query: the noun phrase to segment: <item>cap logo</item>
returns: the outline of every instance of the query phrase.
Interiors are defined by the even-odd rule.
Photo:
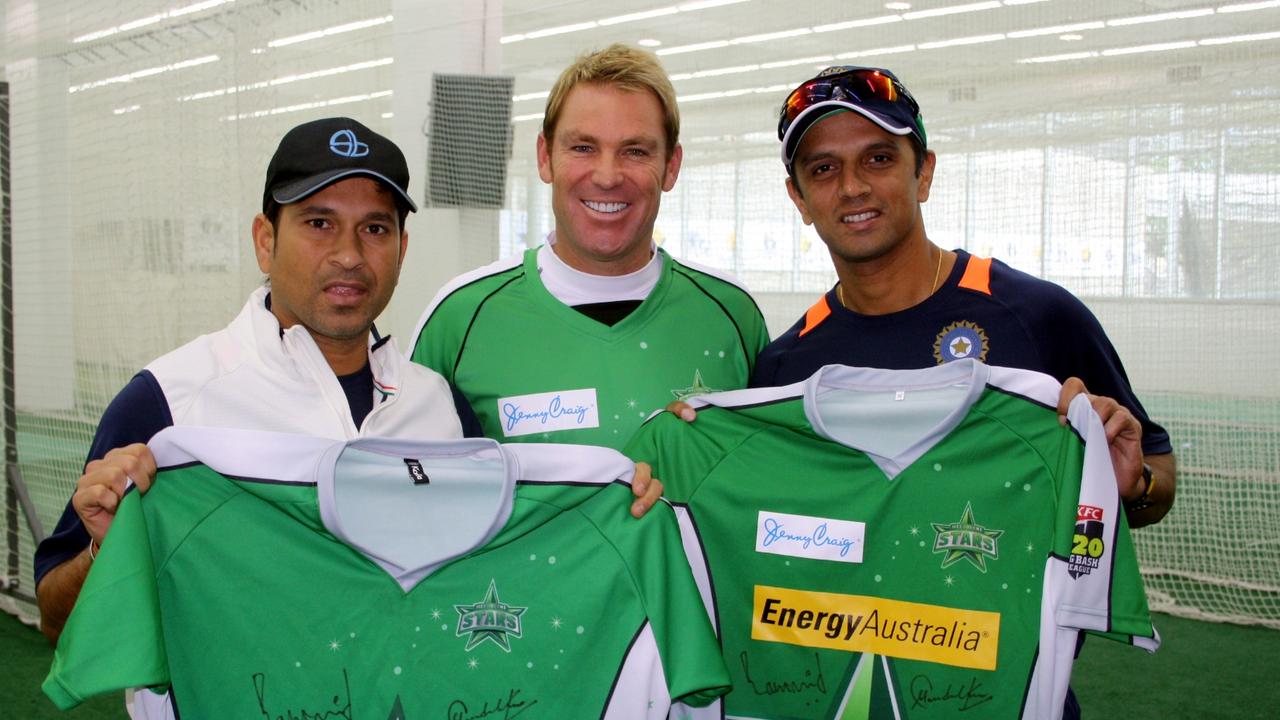
[[[334,133],[329,140],[329,149],[336,155],[352,158],[363,157],[369,154],[369,148],[367,144],[358,140],[354,132],[348,129],[344,129]]]

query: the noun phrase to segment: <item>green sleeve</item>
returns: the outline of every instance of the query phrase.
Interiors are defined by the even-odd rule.
[[[43,691],[62,711],[74,707],[87,698],[110,691],[133,687],[163,687],[169,683],[168,665],[160,621],[160,611],[148,530],[142,511],[140,493],[133,492],[124,498],[101,549],[97,556],[59,640],[51,669],[42,686]]]
[[[460,313],[456,311],[462,305],[451,297],[447,299],[434,309],[416,338],[410,357],[412,361],[430,368],[441,375],[452,385],[454,381],[454,367],[456,358],[462,342],[465,326],[459,320]]]
[[[612,487],[600,493],[582,509],[609,540],[627,565],[654,635],[671,699],[699,707],[707,705],[730,690],[731,682],[720,652],[720,648],[686,558],[673,510],[666,503],[659,503],[638,521],[627,514],[631,495],[619,487]]]
[[[687,503],[715,466],[746,437],[742,426],[724,422],[727,412],[714,407],[705,407],[698,410],[697,418],[691,424],[671,413],[663,411],[646,421],[634,435],[622,452],[635,462],[645,462],[651,466],[653,476],[664,484],[664,497],[675,503]]]
[[[1058,557],[1066,558],[1068,571],[1061,605],[1071,618],[1066,624],[1108,638],[1137,644],[1153,651],[1158,645],[1158,637],[1152,625],[1144,587],[1124,510],[1116,489],[1115,475],[1103,426],[1085,402],[1073,402],[1067,417],[1085,442],[1063,428],[1067,446],[1062,455],[1059,525],[1054,544]],[[1079,484],[1067,481],[1079,477]]]

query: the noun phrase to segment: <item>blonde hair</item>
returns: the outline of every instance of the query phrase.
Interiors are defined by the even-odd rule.
[[[579,83],[596,83],[616,86],[628,91],[650,91],[656,96],[663,111],[663,123],[667,144],[666,152],[669,157],[678,143],[680,119],[674,89],[668,76],[653,53],[616,43],[604,49],[582,55],[563,71],[551,91],[546,105],[541,133],[550,146],[565,101],[571,90]]]

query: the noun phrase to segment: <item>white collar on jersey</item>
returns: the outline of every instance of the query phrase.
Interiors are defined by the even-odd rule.
[[[387,572],[407,592],[437,569],[487,544],[505,527],[512,515],[516,484],[540,483],[605,486],[615,481],[630,483],[634,465],[621,454],[610,448],[555,444],[501,445],[490,439],[418,441],[384,438],[361,438],[349,441],[274,432],[173,425],[159,433],[148,443],[161,469],[198,463],[240,482],[250,493],[257,484],[316,486],[319,518],[325,529]]]
[[[651,242],[651,259],[643,268],[627,275],[615,276],[602,276],[583,272],[567,265],[554,251],[552,247],[557,239],[553,230],[538,252],[537,263],[542,283],[551,294],[566,305],[571,306],[595,303],[646,299],[661,277],[663,258]]]
[[[704,396],[689,401],[693,407],[712,405],[733,408],[802,397],[807,421],[818,435],[867,454],[889,478],[893,478],[954,430],[986,387],[991,368],[972,360],[961,360],[930,368],[910,370],[890,370],[831,365],[824,366],[806,380],[783,387],[740,390]]]

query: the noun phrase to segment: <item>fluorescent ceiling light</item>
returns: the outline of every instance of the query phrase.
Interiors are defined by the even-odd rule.
[[[917,44],[918,48],[923,50],[986,43],[1005,39],[1005,35],[1001,33],[976,36],[972,36],[952,39],[941,41],[921,43]]]
[[[1246,42],[1280,39],[1280,32],[1266,32],[1264,33],[1208,38],[1200,40],[1199,45],[1206,46]]]
[[[759,68],[766,69],[773,69],[805,64],[824,63],[835,61],[835,56],[827,55],[822,55],[796,59],[770,62],[761,64]]]
[[[67,92],[74,93],[118,83],[128,82],[163,73],[187,68],[218,61],[220,56],[214,55],[209,55],[174,63],[145,69],[126,74],[69,87]]]
[[[177,17],[209,9],[236,1],[234,0],[205,0],[184,7],[176,8],[157,14],[126,22],[119,25],[85,34],[74,38],[70,41],[75,44],[97,40],[115,34],[157,23],[165,19]]]
[[[557,35],[589,29],[597,27],[597,23],[594,20],[585,22],[553,27],[534,31],[525,34],[525,38],[532,39]]]
[[[819,33],[828,32],[860,27],[865,27],[900,22],[903,20],[901,15],[895,14],[840,22],[812,27],[812,32]]]
[[[741,3],[750,0],[700,0],[698,1],[685,3],[678,6],[678,9],[682,12],[689,12],[706,9]]]
[[[763,87],[743,88],[724,91],[701,93],[689,95],[677,96],[677,103],[695,102],[712,99],[741,96],[751,94],[763,94],[783,92],[792,88],[791,84],[779,84]]]
[[[388,90],[375,92],[294,105],[227,116],[222,119],[229,121],[233,121],[257,118],[300,111],[368,101],[369,100],[392,96],[394,91]]]
[[[394,117],[394,113],[392,112],[383,112],[380,117],[383,119],[390,119]]]
[[[1005,6],[1015,6],[1020,5],[1033,4],[1048,1],[1046,0],[1003,0]]]
[[[965,13],[1000,8],[1002,3],[993,0],[981,2],[904,13],[902,15],[903,19],[911,20]]]
[[[1212,7],[1192,10],[1161,13],[1108,20],[1106,24],[1113,27],[1126,26],[1181,19],[1187,19],[1214,14]]]
[[[1027,64],[1046,63],[1080,60],[1098,57],[1099,53],[1092,51],[1080,52],[1020,59],[1016,62]]]
[[[1181,41],[1177,42],[1150,44],[1148,45],[1106,49],[1101,51],[1102,55],[1107,57],[1152,52],[1157,52],[1195,47],[1197,43],[1194,41]]]
[[[313,79],[393,64],[393,58],[388,57],[380,59],[298,74],[278,77],[271,80],[201,92],[179,97],[178,102],[184,102],[205,99],[213,97],[218,97],[300,81]]]
[[[662,42],[659,40],[651,38],[644,38],[637,41],[637,44],[643,47],[657,47],[662,45]]]
[[[739,37],[729,40],[730,44],[746,44],[769,41],[805,35],[809,34],[812,32],[808,27],[774,32]]]
[[[1008,32],[1006,37],[1013,38],[1021,38],[1070,33],[1087,30],[1101,29],[1105,27],[1105,23],[1101,21],[1094,21],[1071,24]]]
[[[118,115],[134,112],[140,109],[141,106],[137,104],[129,106],[113,109],[113,114]]]
[[[267,42],[268,47],[275,48],[335,35],[385,24],[393,21],[393,15],[388,15],[343,24],[323,29],[277,39]]]
[[[841,60],[880,55],[888,55],[914,51],[918,48],[913,44],[904,45],[880,48],[844,53],[837,55],[836,58]]]
[[[690,12],[750,1],[748,0],[704,0],[696,2],[689,2],[678,5],[631,13],[572,24],[514,34],[500,37],[499,44],[506,44],[544,37],[591,29],[602,26],[609,26],[675,14],[681,12]]]
[[[889,2],[885,3],[885,8],[893,10],[906,10],[911,8],[911,4],[908,2]]]
[[[729,41],[723,40],[719,40],[666,48],[656,51],[657,56],[663,56],[680,54],[710,49],[716,49],[730,46]]]
[[[531,114],[519,115],[513,116],[512,121],[513,123],[530,121],[542,119],[544,117],[544,113],[533,113]]]
[[[632,13],[606,18],[596,21],[601,26],[606,26],[675,14],[679,12],[679,8],[673,6],[671,7],[659,8],[651,10]]]
[[[1253,11],[1280,7],[1280,0],[1267,0],[1262,2],[1242,3],[1217,7],[1217,13],[1228,13]]]

